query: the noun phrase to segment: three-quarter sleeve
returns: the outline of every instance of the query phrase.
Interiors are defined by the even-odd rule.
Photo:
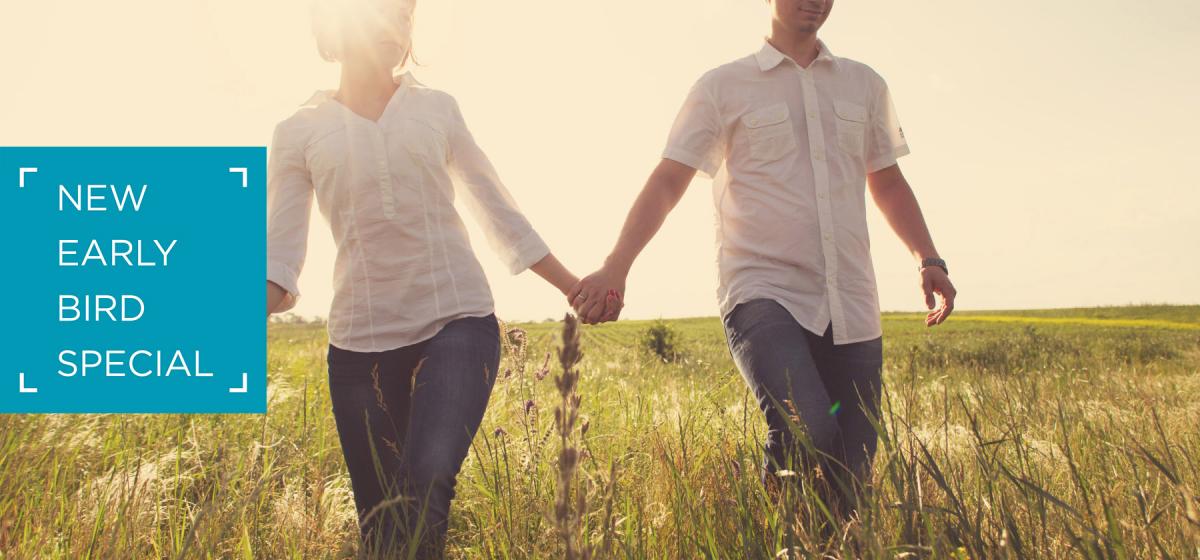
[[[299,297],[298,280],[306,255],[308,233],[313,195],[312,181],[305,162],[302,144],[292,128],[285,122],[276,126],[268,159],[267,202],[267,254],[268,258],[267,279],[283,288],[288,293],[276,312],[292,309]]]
[[[456,100],[448,98],[450,104],[448,134],[450,168],[456,179],[456,189],[463,195],[463,200],[483,230],[490,246],[500,257],[512,274],[518,274],[539,261],[551,252],[549,248],[519,209],[515,201],[500,180],[491,162],[477,144],[467,127]]]
[[[673,124],[663,156],[698,170],[710,177],[714,176],[720,168],[724,155],[724,129],[718,106],[707,75],[696,82],[691,89]]]
[[[866,154],[867,172],[872,173],[894,165],[900,157],[907,155],[910,151],[902,130],[889,89],[884,79],[877,74],[872,74],[872,84],[866,140]]]

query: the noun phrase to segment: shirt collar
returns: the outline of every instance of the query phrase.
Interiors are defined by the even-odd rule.
[[[412,74],[412,72],[408,70],[404,70],[403,67],[399,67],[393,71],[393,81],[402,86],[423,86]]]
[[[399,67],[393,71],[392,78],[394,82],[402,87],[423,86],[412,74],[412,72]],[[336,89],[322,89],[315,92],[303,105],[316,105],[330,99],[336,91]]]
[[[768,41],[764,39],[762,48],[755,54],[760,70],[765,72],[772,69],[777,66],[785,60],[792,60],[788,56],[784,54],[777,49]],[[824,42],[818,39],[818,55],[813,62],[826,61],[836,66],[837,60]]]

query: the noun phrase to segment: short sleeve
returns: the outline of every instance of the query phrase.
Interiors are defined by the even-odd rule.
[[[867,172],[872,173],[894,165],[899,157],[909,154],[909,148],[887,85],[882,77],[872,73],[872,91],[869,120],[866,138],[866,152]]]
[[[267,202],[267,280],[283,288],[287,293],[276,312],[287,311],[294,306],[300,295],[298,288],[298,279],[306,257],[307,241],[313,196],[311,177],[305,164],[301,143],[283,122],[275,128],[268,159]]]
[[[463,194],[464,202],[481,227],[489,244],[505,264],[511,274],[519,274],[551,253],[549,248],[520,210],[516,202],[503,184],[489,159],[478,145],[467,126],[456,101],[448,95],[449,111],[448,137],[450,146],[449,166],[456,178],[455,185],[457,190]]]
[[[712,89],[711,73],[703,77],[694,84],[675,120],[669,135],[663,157],[694,168],[710,177],[714,176],[721,166],[724,155],[724,131],[715,95]]]

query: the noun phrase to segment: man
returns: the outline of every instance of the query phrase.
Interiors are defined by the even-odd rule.
[[[567,296],[580,316],[589,323],[616,318],[605,310],[606,294],[624,295],[626,277],[635,258],[654,235],[698,171],[713,177],[717,224],[720,309],[731,354],[763,410],[769,427],[764,479],[781,469],[823,469],[826,499],[845,516],[851,509],[852,486],[868,477],[877,437],[872,421],[879,409],[882,333],[877,291],[869,249],[864,186],[917,261],[927,309],[926,326],[941,324],[952,313],[956,291],[935,248],[917,202],[896,161],[909,151],[884,80],[866,65],[834,55],[816,35],[832,9],[833,0],[768,0],[772,12],[771,33],[759,52],[709,71],[694,85],[672,129],[663,158],[632,207],[617,244],[602,268],[577,284]]]

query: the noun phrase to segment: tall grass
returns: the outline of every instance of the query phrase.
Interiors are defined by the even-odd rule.
[[[667,363],[638,349],[644,321],[575,328],[579,359],[563,361],[563,324],[505,325],[504,362],[485,421],[462,473],[451,519],[448,554],[462,558],[563,558],[569,533],[575,552],[622,558],[785,558],[1200,558],[1200,331],[1184,329],[1038,323],[1025,325],[959,319],[928,332],[904,316],[885,320],[885,393],[870,501],[833,535],[822,535],[802,512],[821,506],[809,491],[779,499],[766,493],[758,477],[765,424],[728,355],[717,320],[670,320],[683,359]],[[353,558],[358,538],[353,503],[329,406],[324,359],[325,335],[319,326],[283,324],[270,327],[270,412],[265,416],[0,416],[0,558]],[[576,449],[568,493],[564,493],[563,450]],[[575,424],[556,422],[554,410],[574,407]],[[576,371],[569,393],[553,380]],[[566,533],[554,505],[565,495]]]

